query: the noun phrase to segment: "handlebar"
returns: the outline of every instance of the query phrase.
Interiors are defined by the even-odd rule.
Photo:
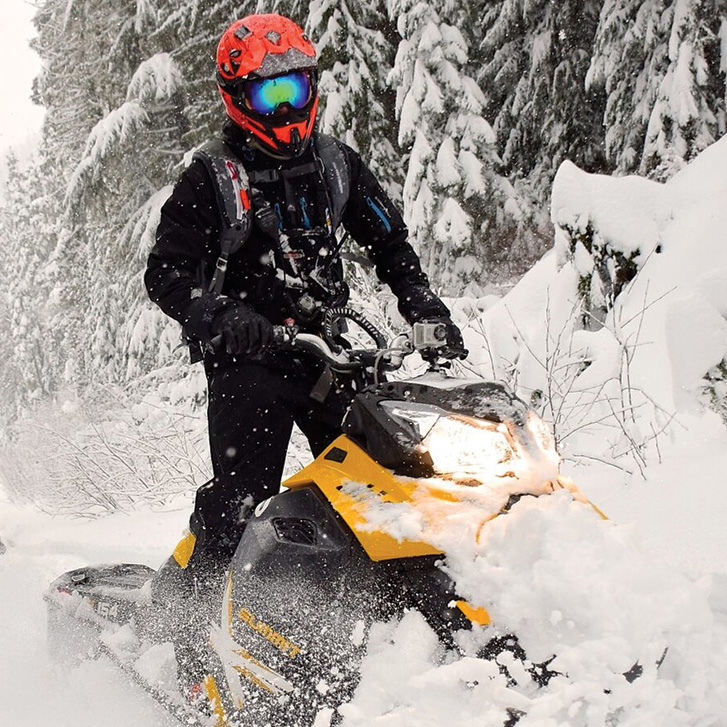
[[[440,322],[414,322],[410,333],[400,334],[389,344],[377,328],[361,314],[349,307],[329,309],[322,320],[322,336],[301,332],[296,325],[273,325],[274,348],[278,350],[295,350],[305,352],[327,365],[335,372],[353,372],[370,368],[376,377],[381,370],[394,371],[401,367],[405,358],[417,351],[432,364],[436,363],[438,350],[446,344],[446,330]],[[336,327],[344,319],[351,320],[363,329],[374,343],[376,347],[359,349],[344,348],[335,341],[340,332]],[[222,343],[222,336],[218,335],[211,342],[212,350],[218,350]]]
[[[300,333],[293,326],[274,326],[274,340],[278,349],[285,349],[302,351],[307,353],[327,364],[335,371],[344,372],[356,371],[365,365],[365,361],[352,358],[357,352],[345,350],[339,347],[339,351],[334,351],[325,340],[314,334]]]

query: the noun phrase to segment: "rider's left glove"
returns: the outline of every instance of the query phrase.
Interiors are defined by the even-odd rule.
[[[238,355],[245,354],[251,355],[261,353],[267,350],[274,343],[274,330],[272,324],[263,316],[259,314],[247,305],[242,304],[226,309],[215,318],[212,328],[214,333],[221,336],[224,347],[228,354]]]

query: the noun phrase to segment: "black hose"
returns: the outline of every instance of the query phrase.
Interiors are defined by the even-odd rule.
[[[324,316],[322,324],[322,333],[327,344],[334,350],[340,350],[340,346],[336,343],[333,329],[333,325],[336,319],[344,318],[350,320],[355,323],[365,331],[375,343],[378,350],[386,349],[388,345],[386,338],[383,335],[369,320],[355,310],[347,306],[328,309]]]

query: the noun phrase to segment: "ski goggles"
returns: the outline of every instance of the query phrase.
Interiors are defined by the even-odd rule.
[[[313,87],[310,74],[305,71],[296,71],[269,78],[246,81],[243,86],[243,99],[247,107],[254,112],[266,116],[274,114],[281,106],[287,105],[296,110],[300,110],[306,107],[312,97]]]

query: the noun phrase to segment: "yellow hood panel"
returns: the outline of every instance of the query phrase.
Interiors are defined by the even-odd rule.
[[[367,521],[366,512],[371,504],[382,502],[391,503],[405,503],[410,501],[415,484],[397,479],[392,472],[376,463],[369,455],[343,434],[312,463],[284,482],[282,486],[292,489],[315,484],[351,529],[370,558],[375,561],[441,554],[440,550],[428,543],[408,540],[399,541],[387,533],[376,529]],[[329,458],[334,451],[338,458],[343,458],[342,463]]]

